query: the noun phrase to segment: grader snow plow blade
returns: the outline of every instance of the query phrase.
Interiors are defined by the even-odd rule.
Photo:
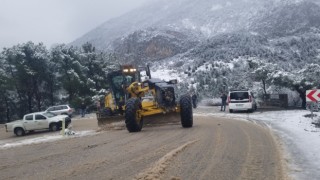
[[[171,113],[167,113],[163,114],[163,113],[147,116],[144,116],[143,119],[144,126],[156,126],[160,125],[175,124],[180,124],[180,113],[174,112],[169,112]]]
[[[120,115],[108,116],[104,116],[100,113],[98,112],[96,113],[98,122],[98,126],[103,126],[107,124],[110,124],[116,122],[124,121],[125,120],[124,116]]]

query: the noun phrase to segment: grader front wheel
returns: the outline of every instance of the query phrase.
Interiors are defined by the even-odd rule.
[[[182,95],[180,99],[180,111],[181,121],[182,127],[187,128],[189,128],[193,126],[193,117],[192,104],[191,97],[188,95]]]
[[[143,120],[140,114],[139,115],[139,110],[141,110],[141,103],[139,99],[137,98],[132,98],[127,101],[125,111],[125,119],[126,127],[129,132],[137,132],[141,131],[143,123]]]

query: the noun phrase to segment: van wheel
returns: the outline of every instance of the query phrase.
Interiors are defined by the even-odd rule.
[[[15,127],[14,132],[16,135],[17,136],[24,136],[25,134],[25,133],[24,129],[20,128],[16,128]]]
[[[230,111],[228,112],[233,113],[233,110],[231,109],[228,110]]]

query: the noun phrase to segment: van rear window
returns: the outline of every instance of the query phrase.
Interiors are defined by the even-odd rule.
[[[241,100],[245,99],[249,99],[249,93],[247,92],[234,92],[230,93],[230,99]]]

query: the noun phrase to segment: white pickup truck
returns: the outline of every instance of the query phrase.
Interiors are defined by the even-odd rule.
[[[69,127],[68,126],[71,122],[71,118],[67,115],[57,115],[53,113],[49,112],[35,112],[37,113],[32,113],[24,115],[23,119],[15,121],[8,123],[5,124],[6,132],[14,132],[17,136],[21,136],[25,135],[26,132],[28,132],[36,130],[48,129],[51,131],[55,131],[59,130],[62,126],[62,122],[64,118],[65,122],[65,127]]]

